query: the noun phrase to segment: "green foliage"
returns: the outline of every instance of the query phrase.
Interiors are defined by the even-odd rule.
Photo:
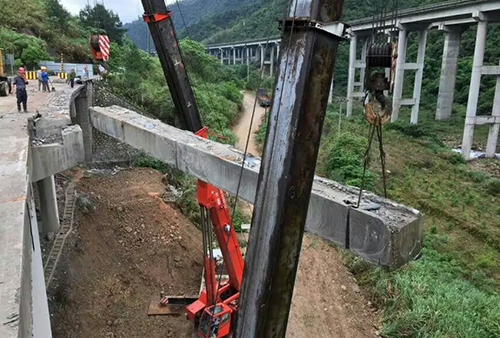
[[[215,133],[225,137],[219,141],[230,143],[234,143],[235,139],[230,128],[237,116],[242,102],[242,97],[240,90],[243,85],[233,69],[222,65],[213,57],[205,53],[203,45],[192,40],[186,39],[181,41],[180,45],[184,60],[192,83],[197,104],[204,123]],[[113,73],[106,80],[112,91],[120,95],[169,124],[178,124],[175,109],[158,58],[151,56],[139,49],[129,40],[125,39],[123,46],[112,44],[110,62]]]
[[[38,38],[29,35],[23,34],[1,27],[0,28],[0,47],[5,49],[7,51],[14,54],[17,62],[16,66],[26,66],[31,68],[37,65],[40,60],[49,59],[50,57],[46,51],[46,45],[44,41]]]
[[[494,178],[485,182],[485,189],[488,194],[492,196],[500,196],[500,180],[498,179],[494,179]]]
[[[106,9],[104,5],[98,3],[92,7],[89,5],[85,6],[85,8],[80,11],[79,16],[80,20],[85,27],[92,28],[96,28],[104,31],[108,36],[110,40],[121,44],[122,35],[124,34],[124,29],[122,28],[122,24],[117,14],[110,10]]]
[[[269,111],[266,111],[264,119],[261,123],[258,130],[255,133],[255,138],[257,145],[261,148],[263,148],[267,131],[268,120],[269,116]]]
[[[47,60],[45,59],[51,58],[50,57],[43,48],[39,45],[29,45],[28,47],[24,49],[21,55],[22,64],[31,67],[36,67],[38,63],[42,60]]]
[[[461,154],[457,153],[451,153],[449,157],[449,159],[450,163],[455,165],[458,164],[466,164],[466,160],[463,158]]]
[[[68,27],[71,15],[60,3],[59,0],[46,0],[45,3],[46,20],[50,20],[54,25],[53,27],[57,27],[59,30],[64,29]]]
[[[167,170],[167,165],[161,161],[145,153],[140,153],[140,154],[136,156],[133,160],[133,165],[137,167],[143,167],[155,169],[163,172]]]
[[[376,304],[385,308],[384,322],[386,323],[381,332],[382,337],[452,337],[491,338],[500,336],[500,294],[496,293],[492,287],[492,280],[479,270],[465,270],[453,256],[441,253],[442,247],[446,246],[448,240],[446,236],[427,234],[423,255],[421,259],[396,272],[389,273],[373,267],[348,253],[347,260],[349,266],[363,284],[370,287],[372,299]],[[484,257],[477,264],[491,264],[491,259]]]
[[[430,127],[421,123],[419,124],[412,124],[400,120],[393,123],[387,124],[387,128],[391,130],[397,130],[405,135],[410,136],[415,138],[419,138],[425,136],[432,136],[436,135],[432,132]]]
[[[327,174],[328,178],[353,186],[361,186],[362,181],[364,156],[367,145],[366,139],[357,136],[351,133],[345,132],[340,134],[337,138],[333,140],[329,153],[330,154],[327,166]],[[366,170],[365,187],[369,189],[372,185],[373,176],[370,170]]]

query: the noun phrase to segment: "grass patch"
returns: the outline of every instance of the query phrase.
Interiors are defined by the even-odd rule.
[[[384,308],[384,326],[380,333],[384,337],[450,337],[491,338],[500,336],[500,296],[494,289],[492,280],[479,271],[467,271],[459,261],[451,255],[440,253],[447,242],[447,237],[428,233],[422,258],[395,272],[389,273],[371,266],[347,253],[346,263],[358,277],[362,285],[369,287],[372,300],[378,306]]]
[[[347,265],[370,294],[372,302],[383,309],[383,326],[380,335],[389,337],[500,337],[500,193],[498,181],[469,163],[465,163],[460,156],[451,152],[450,148],[460,144],[464,125],[463,114],[455,114],[450,121],[434,122],[434,111],[421,109],[419,125],[415,126],[402,122],[384,125],[384,142],[387,161],[387,182],[389,198],[420,210],[425,216],[425,246],[422,259],[390,273],[374,267],[350,254],[346,254]],[[319,155],[317,175],[328,176],[333,156],[351,158],[352,154],[364,148],[361,141],[367,139],[368,127],[357,106],[355,115],[351,120],[339,115],[339,104],[333,104],[328,109]],[[373,148],[370,169],[374,176],[370,190],[382,195],[381,170],[378,159],[378,149]],[[478,129],[474,140],[480,146],[484,145],[488,134]],[[338,138],[350,139],[343,147],[333,148]],[[399,119],[409,122],[409,114],[402,112]],[[340,167],[348,168],[350,163],[346,161]]]

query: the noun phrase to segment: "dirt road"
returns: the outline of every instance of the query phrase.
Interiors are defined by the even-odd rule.
[[[362,294],[361,290],[352,275],[343,264],[341,258],[336,249],[321,238],[305,234],[302,248],[287,332],[287,338],[304,338],[308,337],[329,338],[361,338],[376,337],[376,328],[380,320]],[[255,98],[255,93],[244,91],[244,103],[242,116],[233,130],[238,138],[236,145],[237,149],[244,151]],[[257,104],[248,151],[253,155],[260,156],[260,152],[256,148],[254,133],[258,129],[266,110]],[[243,202],[241,208],[248,210],[250,215],[253,209],[250,204]]]
[[[236,148],[240,150],[244,151],[248,135],[249,126],[251,121],[252,114],[255,100],[255,92],[245,91],[243,93],[243,111],[238,123],[234,126],[233,131],[237,137]],[[258,150],[256,146],[255,139],[255,133],[258,129],[261,122],[265,114],[265,109],[261,107],[257,103],[251,130],[251,136],[248,148],[248,152],[255,156],[260,156],[260,152]]]

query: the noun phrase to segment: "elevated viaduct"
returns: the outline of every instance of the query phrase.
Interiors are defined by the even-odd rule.
[[[19,337],[51,338],[51,332],[39,234],[58,233],[59,223],[54,178],[55,174],[80,164],[93,163],[92,132],[99,131],[143,151],[183,171],[232,193],[236,193],[243,154],[229,146],[207,140],[118,106],[106,107],[92,107],[93,82],[89,80],[85,84],[74,89],[66,88],[53,93],[37,117],[14,113],[4,113],[0,119],[0,271],[0,336],[8,338]],[[354,210],[349,202],[357,199],[357,190],[316,176],[306,226],[308,231],[349,250],[366,260],[390,270],[397,268],[418,256],[422,248],[423,232],[423,217],[418,211],[368,193],[364,195],[361,208]],[[246,163],[241,186],[241,197],[250,203],[254,201],[261,159],[249,158]],[[33,184],[39,196],[39,211],[37,216]]]
[[[394,87],[392,121],[398,121],[401,107],[406,106],[411,107],[411,124],[418,124],[427,37],[429,30],[438,30],[443,32],[445,39],[436,114],[436,120],[445,120],[451,117],[455,89],[461,34],[470,27],[477,28],[473,67],[471,75],[469,94],[462,145],[462,154],[465,159],[470,159],[475,125],[489,125],[490,129],[486,152],[486,157],[494,157],[497,146],[500,127],[500,65],[484,65],[484,58],[488,23],[500,21],[500,0],[455,0],[446,2],[399,11],[395,19],[394,13],[389,13],[377,23],[377,27],[385,32],[387,36],[398,35],[398,55]],[[364,81],[366,65],[365,60],[374,25],[373,16],[348,22],[350,27],[347,37],[350,41],[347,95],[347,117],[352,116],[354,101],[365,98],[365,88]],[[280,38],[270,38],[208,45],[206,49],[209,54],[219,58],[222,64],[255,63],[269,70],[270,76],[274,74],[276,61],[279,56]],[[476,116],[482,76],[496,76],[497,82],[494,103],[491,116]],[[418,32],[418,55],[414,62],[407,62],[407,52],[408,36],[410,32]],[[405,72],[415,72],[412,97],[403,97]]]

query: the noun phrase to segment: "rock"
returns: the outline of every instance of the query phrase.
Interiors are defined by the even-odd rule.
[[[128,226],[124,228],[125,231],[129,233],[131,233],[133,230],[134,229],[129,226]]]
[[[174,261],[176,262],[180,262],[181,260],[181,258],[179,257],[174,257]]]
[[[345,291],[346,289],[347,291],[347,287],[345,285],[341,285],[341,289]]]
[[[353,291],[356,293],[360,293],[361,291],[360,287],[358,285],[354,285],[353,287]]]
[[[47,240],[51,241],[55,238],[55,234],[52,232],[48,232],[46,236]]]

